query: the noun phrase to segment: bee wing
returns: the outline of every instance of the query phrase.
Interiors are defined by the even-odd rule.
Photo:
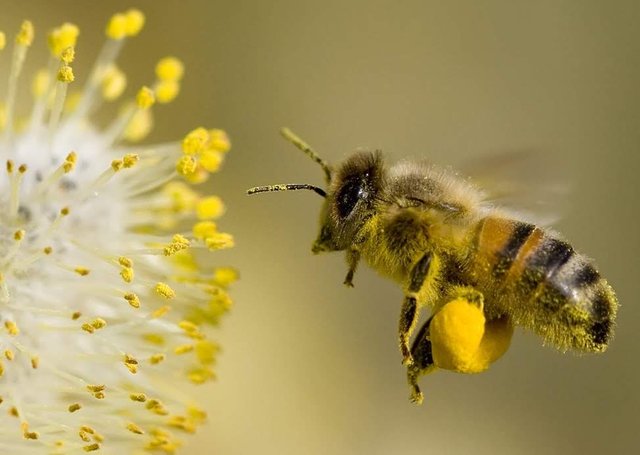
[[[506,208],[516,213],[522,218],[542,226],[550,226],[558,221],[567,208],[573,179],[568,164],[564,162],[559,154],[530,150],[503,152],[475,159],[460,167],[470,178],[472,182],[482,190],[488,203],[495,206]]]

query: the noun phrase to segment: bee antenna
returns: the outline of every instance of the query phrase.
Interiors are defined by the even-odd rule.
[[[287,191],[304,189],[313,191],[323,197],[326,197],[326,192],[322,189],[318,187],[308,184],[277,184],[275,185],[261,186],[252,188],[246,191],[248,195],[250,195],[258,193],[269,192]]]
[[[324,171],[327,183],[331,181],[331,169],[328,163],[324,160],[305,142],[288,128],[284,127],[280,129],[281,134],[284,138],[290,142],[300,150],[307,155],[314,161],[320,165]]]

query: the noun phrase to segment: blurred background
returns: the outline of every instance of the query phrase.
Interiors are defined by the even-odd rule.
[[[82,81],[102,42],[104,24],[112,13],[135,5],[148,15],[144,32],[127,45],[119,61],[133,88],[152,80],[155,61],[168,54],[183,58],[187,69],[182,94],[173,104],[156,108],[156,128],[148,141],[177,139],[195,126],[222,127],[230,133],[234,145],[223,171],[211,180],[211,191],[223,197],[229,209],[220,226],[236,236],[237,248],[216,254],[216,263],[235,265],[243,274],[233,291],[235,307],[217,335],[224,349],[218,368],[219,381],[200,390],[211,419],[185,452],[196,454],[413,454],[428,453],[555,454],[625,453],[637,446],[640,361],[638,292],[640,129],[640,4],[636,1],[379,1],[283,1],[155,0],[94,2],[33,0],[27,2],[1,1],[0,28],[12,35],[24,17],[35,21],[38,45],[27,63],[35,68],[45,62],[44,31],[64,21],[76,22],[82,29],[74,69]],[[483,375],[465,376],[442,372],[423,378],[424,406],[411,406],[396,343],[397,320],[402,297],[400,289],[364,267],[356,274],[354,290],[341,285],[347,269],[341,254],[313,257],[311,251],[321,199],[309,192],[247,197],[243,191],[253,185],[288,182],[323,183],[319,167],[279,137],[278,127],[289,125],[333,163],[358,147],[382,148],[391,162],[405,157],[424,158],[443,164],[459,163],[510,150],[532,149],[560,155],[576,176],[566,215],[557,226],[578,249],[597,259],[598,267],[616,289],[621,303],[616,337],[606,355],[580,357],[545,348],[537,337],[519,330],[507,355]]]

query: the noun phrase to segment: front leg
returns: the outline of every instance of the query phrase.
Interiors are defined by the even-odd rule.
[[[359,251],[355,249],[349,249],[347,252],[347,262],[349,269],[343,284],[349,287],[354,287],[353,278],[355,273],[361,256]]]
[[[414,361],[409,346],[409,342],[413,331],[419,318],[419,309],[418,294],[427,278],[431,263],[431,253],[426,253],[412,268],[409,278],[409,283],[402,307],[399,324],[399,341],[401,354],[403,359],[402,363],[408,366],[412,365]]]

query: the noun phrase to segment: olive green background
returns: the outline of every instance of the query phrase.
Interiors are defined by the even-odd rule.
[[[216,383],[199,389],[211,419],[185,453],[204,454],[418,454],[425,453],[556,454],[627,453],[637,446],[640,362],[638,301],[640,108],[640,3],[635,1],[267,1],[22,1],[1,1],[0,28],[13,34],[22,18],[34,19],[40,49],[32,54],[45,62],[43,31],[67,19],[81,26],[75,71],[81,81],[101,43],[104,23],[112,12],[134,5],[146,11],[148,23],[143,33],[126,46],[120,61],[134,87],[151,80],[154,61],[169,53],[183,58],[187,69],[182,95],[172,105],[155,108],[157,127],[150,140],[173,140],[199,124],[226,128],[234,145],[224,170],[211,181],[211,190],[225,199],[229,210],[220,225],[236,236],[237,248],[216,254],[216,263],[230,263],[241,269],[242,279],[233,290],[235,306],[218,335],[223,347]],[[580,357],[545,348],[535,336],[518,330],[511,351],[489,371],[473,377],[441,372],[421,380],[426,397],[423,407],[411,406],[395,340],[401,290],[364,267],[355,277],[355,290],[341,286],[347,268],[341,255],[311,256],[310,249],[321,199],[309,192],[246,197],[243,190],[252,185],[289,182],[323,183],[320,169],[278,136],[279,126],[290,126],[334,163],[359,146],[384,149],[391,161],[406,157],[424,157],[440,163],[458,163],[509,150],[533,149],[561,155],[574,172],[574,188],[565,217],[557,226],[578,249],[597,259],[600,270],[617,290],[621,304],[616,337],[606,355]]]

